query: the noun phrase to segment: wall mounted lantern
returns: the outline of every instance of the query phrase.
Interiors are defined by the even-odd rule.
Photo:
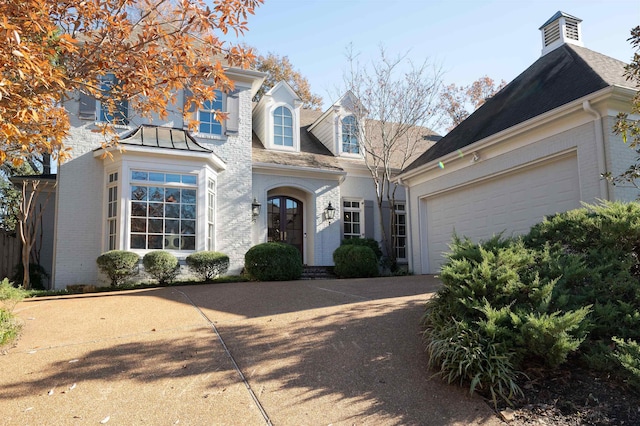
[[[329,223],[335,218],[335,209],[332,205],[330,201],[329,203],[325,210],[325,215]]]
[[[257,217],[260,215],[261,208],[261,204],[259,203],[255,197],[254,197],[253,201],[251,205],[252,217],[253,222],[255,222]]]

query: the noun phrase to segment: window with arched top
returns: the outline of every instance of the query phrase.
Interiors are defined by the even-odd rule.
[[[359,154],[360,152],[358,140],[358,128],[356,118],[353,116],[348,116],[342,119],[342,152],[350,154]]]
[[[294,146],[293,131],[293,119],[291,111],[282,105],[274,110],[273,114],[274,132],[274,138],[273,142],[275,146],[292,147]]]

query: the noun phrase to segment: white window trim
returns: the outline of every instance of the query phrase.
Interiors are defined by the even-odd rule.
[[[356,198],[343,198],[341,202],[341,215],[340,220],[343,222],[341,228],[341,236],[343,240],[345,238],[344,227],[344,214],[347,212],[359,212],[359,219],[360,233],[358,234],[359,238],[365,238],[365,212],[364,199]],[[358,203],[358,208],[350,207],[345,207],[344,204],[345,202]],[[351,238],[355,238],[356,236],[353,232],[349,234]]]
[[[94,125],[99,126],[103,126],[108,123],[112,128],[116,129],[129,130],[133,128],[129,123],[131,123],[131,109],[130,102],[131,101],[127,100],[128,104],[127,109],[127,124],[111,123],[107,121],[103,121],[99,118],[102,116],[102,102],[96,98],[95,118]],[[102,85],[102,78],[100,81]]]
[[[408,239],[407,230],[408,222],[407,205],[406,201],[397,201],[394,206],[393,213],[397,217],[399,211],[403,216],[404,214],[405,220],[404,226],[405,228],[405,234],[401,236],[405,239],[405,244],[404,248],[405,252],[405,256],[407,256],[408,250]],[[396,261],[400,261],[404,263],[408,261],[408,257],[396,257]],[[404,208],[403,210],[399,210],[395,207],[401,204]],[[392,238],[395,236],[396,228],[392,232]],[[394,245],[394,249],[397,255],[398,247]],[[397,229],[398,224],[396,218],[395,225]]]
[[[282,102],[272,104],[268,112],[267,129],[268,149],[290,152],[300,152],[300,129],[298,115],[298,110],[288,103]],[[278,145],[274,143],[275,134],[274,130],[275,124],[274,116],[275,110],[280,107],[284,107],[289,110],[292,116],[292,127],[293,147]]]
[[[197,176],[196,181],[196,219],[195,250],[191,251],[185,250],[167,250],[181,259],[194,252],[206,250],[207,238],[206,232],[200,232],[208,229],[207,214],[208,181],[212,180],[215,184],[216,203],[214,214],[214,233],[217,225],[217,191],[218,174],[209,166],[196,161],[189,160],[170,163],[165,159],[159,158],[149,158],[144,161],[123,158],[116,168],[105,169],[103,207],[104,214],[103,221],[103,251],[107,251],[109,245],[107,224],[108,184],[109,173],[118,172],[118,183],[117,230],[116,249],[132,251],[142,256],[147,253],[155,250],[147,249],[131,249],[130,241],[131,227],[131,171],[136,170],[165,173],[193,174]],[[214,237],[214,247],[216,242]]]
[[[220,121],[221,129],[221,134],[217,134],[201,132],[200,131],[199,123],[198,126],[197,131],[194,132],[194,136],[202,139],[221,140],[227,140],[226,129],[226,120]],[[220,93],[222,100],[221,98],[222,107],[221,112],[227,112],[227,95],[222,91],[217,89],[216,92]],[[191,113],[190,120],[199,122],[199,113],[204,110],[200,108],[196,108],[194,112]]]
[[[343,123],[345,119],[349,117],[354,117],[356,124],[358,130],[360,127],[358,124],[358,119],[355,115],[351,114],[345,114],[347,115],[342,115],[338,121],[338,134],[339,152],[341,156],[352,158],[363,158],[363,148],[361,143],[362,135],[359,131],[357,137],[358,147],[358,153],[345,152],[343,149]]]

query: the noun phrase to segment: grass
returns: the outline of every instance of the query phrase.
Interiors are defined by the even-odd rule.
[[[10,281],[6,278],[0,282],[0,300],[1,304],[0,309],[0,347],[14,340],[17,336],[20,330],[20,326],[12,312],[16,304],[28,294],[21,288],[14,287]]]
[[[124,284],[116,287],[108,286],[98,286],[90,285],[84,286],[84,290],[79,288],[83,286],[73,286],[79,289],[77,291],[65,289],[53,290],[28,290],[26,296],[29,297],[37,297],[54,296],[83,293],[92,293],[109,292],[127,290],[166,287],[184,286],[191,285],[201,285],[227,283],[244,282],[251,281],[245,276],[232,275],[228,276],[224,276],[205,281],[178,281],[162,285],[155,283],[134,283]]]

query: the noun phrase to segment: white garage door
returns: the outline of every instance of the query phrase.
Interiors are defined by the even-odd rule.
[[[493,235],[504,231],[504,236],[526,233],[532,225],[541,221],[544,216],[580,207],[579,181],[576,155],[575,154],[548,161],[535,166],[472,185],[427,198],[422,203],[426,228],[426,233],[421,240],[427,247],[422,246],[422,255],[423,271],[427,270],[431,273],[437,273],[444,260],[443,253],[447,252],[454,230],[457,235],[469,237],[475,242],[488,239]],[[428,270],[424,265],[428,262]]]

